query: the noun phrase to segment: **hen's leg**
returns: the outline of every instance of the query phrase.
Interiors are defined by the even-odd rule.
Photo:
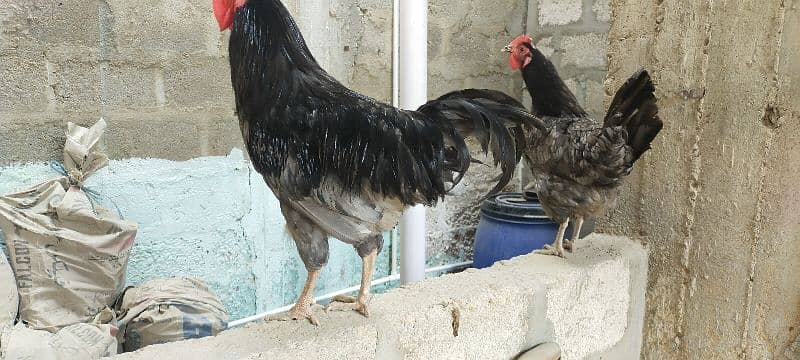
[[[354,310],[367,317],[369,317],[368,303],[369,301],[371,284],[374,271],[374,265],[378,254],[383,244],[383,239],[382,235],[376,235],[363,243],[355,246],[362,259],[362,272],[360,289],[357,297],[341,295],[332,299],[336,302],[348,304],[348,306],[344,307],[333,304],[328,307],[329,310]]]
[[[552,255],[561,257],[565,257],[564,253],[563,240],[566,229],[569,223],[569,219],[567,219],[560,224],[556,238],[556,239],[553,245],[546,245],[544,249],[535,251],[535,253],[548,255]]]
[[[582,226],[584,221],[583,217],[577,217],[575,222],[573,224],[572,240],[568,240],[564,242],[564,247],[567,251],[571,253],[573,251],[573,247],[575,243],[580,237]]]
[[[315,303],[313,293],[315,284],[321,270],[327,263],[329,254],[328,235],[320,229],[308,219],[298,213],[284,207],[284,215],[287,221],[287,229],[294,240],[299,254],[308,272],[308,276],[304,287],[298,299],[292,309],[287,313],[267,317],[266,320],[295,320],[306,319],[315,325],[319,324],[310,306]]]

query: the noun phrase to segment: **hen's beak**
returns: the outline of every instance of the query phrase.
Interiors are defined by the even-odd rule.
[[[511,45],[509,45],[505,46],[502,50],[502,52],[506,52],[510,53],[512,52],[512,48]]]

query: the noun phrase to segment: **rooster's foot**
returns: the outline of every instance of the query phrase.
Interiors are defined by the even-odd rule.
[[[367,304],[360,298],[355,297],[351,296],[340,295],[333,298],[331,303],[324,309],[327,311],[355,311],[366,317],[370,316],[369,310]]]
[[[319,322],[315,316],[313,310],[310,305],[302,306],[295,305],[292,309],[287,312],[282,313],[268,316],[263,319],[266,321],[282,321],[303,320],[307,320],[313,325],[318,326]]]

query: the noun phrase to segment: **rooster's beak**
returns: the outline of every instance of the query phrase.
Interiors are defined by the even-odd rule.
[[[502,50],[502,52],[506,52],[510,53],[512,52],[512,48],[511,45],[509,45],[505,46]]]

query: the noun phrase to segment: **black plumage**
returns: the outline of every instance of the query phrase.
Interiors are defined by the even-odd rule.
[[[474,89],[447,94],[422,106],[416,111],[404,111],[377,101],[346,88],[317,64],[291,15],[279,0],[249,0],[236,10],[231,29],[230,54],[231,75],[242,133],[253,164],[280,201],[282,210],[301,257],[310,273],[306,288],[290,314],[292,318],[313,318],[307,305],[317,272],[327,263],[329,235],[354,246],[364,260],[362,287],[355,309],[367,315],[364,297],[368,292],[374,258],[382,245],[381,233],[394,227],[407,206],[418,204],[430,205],[441,199],[450,188],[447,183],[457,183],[473,163],[464,138],[473,135],[502,168],[503,174],[494,190],[499,190],[509,182],[518,158],[515,140],[521,137],[521,123],[531,117],[516,100],[500,92]]]
[[[532,113],[542,121],[527,129],[524,156],[533,176],[533,180],[529,187],[536,192],[547,214],[561,225],[556,243],[544,252],[564,256],[562,242],[565,230],[570,220],[575,223],[573,238],[579,233],[584,219],[600,216],[616,205],[617,189],[624,177],[629,175],[635,162],[647,150],[663,126],[658,114],[654,85],[647,71],[642,70],[633,75],[619,90],[613,100],[603,123],[596,121],[589,116],[560,77],[552,63],[537,49],[533,47],[527,37],[519,37],[508,49],[517,59],[512,61],[528,64],[521,69],[524,80],[532,98]]]
[[[532,113],[538,116],[556,118],[584,118],[589,115],[580,105],[571,91],[560,77],[554,65],[538,50],[526,42],[522,45],[527,47],[531,55],[531,62],[522,69],[523,79],[532,97]]]

